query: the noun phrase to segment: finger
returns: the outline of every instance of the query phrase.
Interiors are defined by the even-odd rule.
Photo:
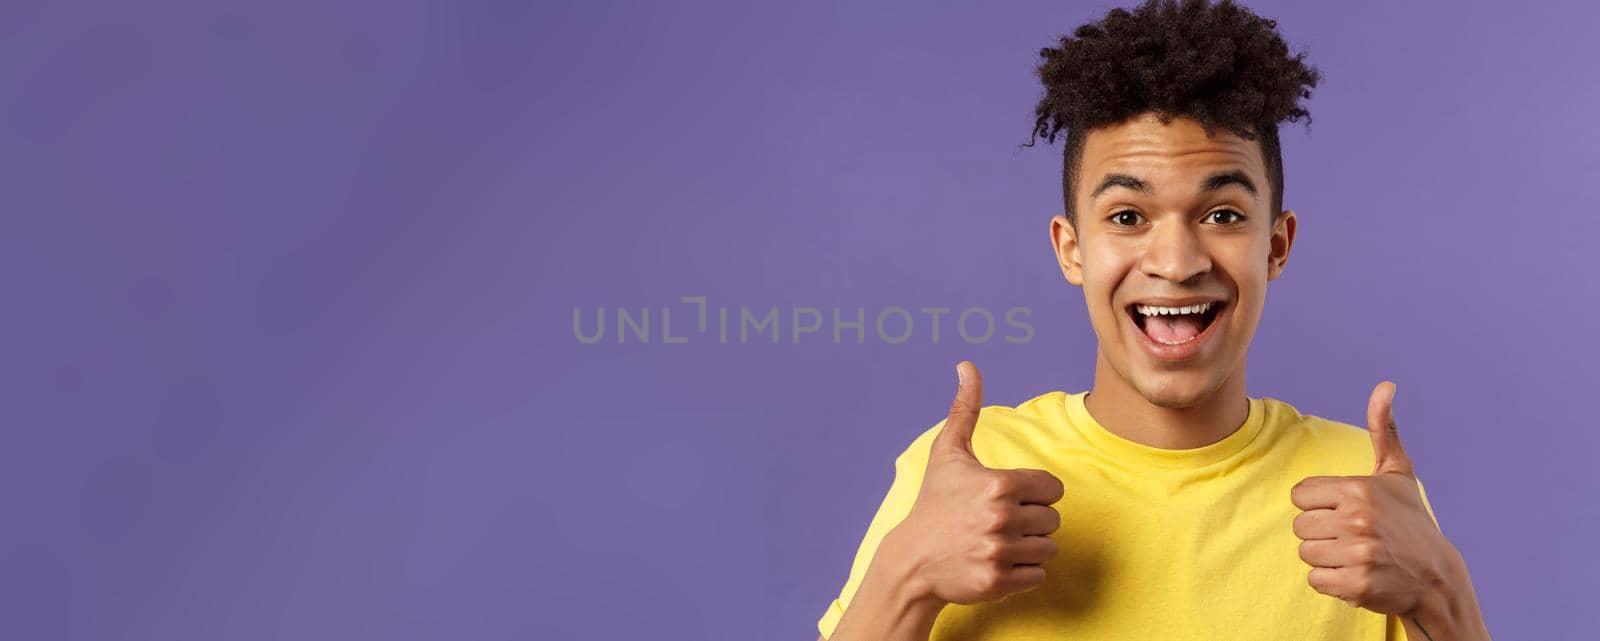
[[[1352,566],[1370,562],[1374,552],[1369,541],[1358,539],[1339,539],[1303,540],[1299,547],[1299,557],[1311,566],[1333,568]]]
[[[1402,447],[1393,415],[1393,403],[1396,387],[1394,383],[1384,380],[1376,386],[1370,398],[1367,413],[1368,428],[1372,443],[1375,459],[1374,475],[1391,472],[1414,476],[1413,464]]]
[[[1339,568],[1315,567],[1308,572],[1308,584],[1319,593],[1345,600],[1353,603],[1360,595],[1360,581],[1359,570],[1352,568]]]
[[[1047,471],[1035,469],[1013,469],[1004,471],[1016,480],[1018,503],[1049,506],[1059,501],[1064,496],[1064,485],[1057,477]]]
[[[1024,505],[1017,508],[1013,519],[1010,533],[1018,536],[1039,535],[1048,535],[1059,529],[1061,518],[1059,513],[1055,508],[1041,505]]]
[[[1015,593],[1035,588],[1042,584],[1045,578],[1045,571],[1040,565],[1015,565],[1002,572],[999,587],[1005,593]]]
[[[940,433],[935,440],[935,446],[943,451],[953,453],[964,453],[968,456],[976,458],[971,445],[971,440],[977,424],[982,403],[982,387],[981,378],[975,365],[968,361],[963,361],[957,364],[958,388],[950,409],[949,415]]]
[[[1339,505],[1341,498],[1341,492],[1339,488],[1341,477],[1327,476],[1313,476],[1302,480],[1291,488],[1291,502],[1298,508],[1302,510],[1311,510],[1327,508],[1335,508]]]
[[[1303,512],[1295,517],[1292,524],[1292,528],[1296,537],[1302,540],[1334,539],[1344,532],[1339,525],[1335,511],[1331,509],[1316,509]]]
[[[1041,565],[1053,559],[1058,552],[1058,544],[1053,538],[1046,536],[1024,536],[1016,539],[1008,546],[1004,558],[1009,563],[1019,565]]]

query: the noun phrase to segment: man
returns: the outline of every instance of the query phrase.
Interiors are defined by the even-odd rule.
[[[1283,173],[1276,126],[1310,116],[1300,105],[1320,75],[1287,49],[1273,22],[1229,2],[1152,0],[1132,11],[1116,9],[1041,52],[1044,88],[1034,134],[1052,141],[1064,128],[1064,214],[1051,220],[1050,235],[1065,279],[1082,290],[1098,343],[1093,389],[1080,393],[1051,392],[1013,407],[981,408],[980,374],[971,363],[958,364],[959,386],[948,417],[920,436],[896,460],[896,478],[866,533],[845,586],[819,622],[821,637],[837,641],[957,639],[1488,640],[1464,560],[1438,529],[1391,416],[1395,385],[1379,382],[1368,403],[1367,430],[1300,413],[1281,400],[1246,397],[1245,355],[1265,301],[1267,282],[1283,274],[1295,236],[1296,214],[1282,207]]]

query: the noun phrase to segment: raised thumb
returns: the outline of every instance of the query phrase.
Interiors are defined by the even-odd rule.
[[[1396,389],[1395,384],[1389,381],[1383,381],[1376,386],[1370,398],[1367,413],[1368,428],[1375,457],[1374,474],[1389,473],[1399,473],[1414,476],[1413,464],[1404,450],[1399,437],[1396,423],[1393,417],[1393,400]]]
[[[982,386],[981,377],[976,366],[967,360],[957,363],[958,387],[946,421],[935,442],[936,447],[948,453],[961,453],[976,459],[971,443],[982,405]]]

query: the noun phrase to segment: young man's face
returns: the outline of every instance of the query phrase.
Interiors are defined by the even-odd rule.
[[[1052,221],[1052,237],[1066,280],[1082,288],[1103,361],[1144,398],[1161,407],[1188,407],[1205,400],[1241,369],[1264,303],[1267,282],[1282,273],[1293,238],[1295,222],[1292,210],[1273,220],[1270,188],[1260,145],[1219,128],[1210,138],[1197,121],[1180,117],[1165,125],[1151,114],[1093,130],[1085,137],[1075,193],[1076,226],[1060,215]]]

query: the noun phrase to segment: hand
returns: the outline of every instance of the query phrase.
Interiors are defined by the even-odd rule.
[[[964,361],[957,366],[960,383],[947,420],[932,444],[919,495],[905,520],[893,532],[912,565],[912,579],[927,596],[948,603],[970,604],[995,600],[1040,586],[1046,576],[1042,565],[1057,555],[1057,544],[1050,536],[1060,525],[1060,514],[1051,506],[1063,497],[1063,483],[1047,471],[1032,469],[989,469],[976,458],[971,443],[982,405],[981,379],[975,365]]]
[[[1385,381],[1376,386],[1368,403],[1367,422],[1376,461],[1372,476],[1317,476],[1302,480],[1291,491],[1291,502],[1303,512],[1294,519],[1293,532],[1302,540],[1298,555],[1312,567],[1307,581],[1318,592],[1344,600],[1352,605],[1387,614],[1413,613],[1427,594],[1439,586],[1455,558],[1454,548],[1448,543],[1428,513],[1422,499],[1411,462],[1400,443],[1392,411],[1395,384]]]

